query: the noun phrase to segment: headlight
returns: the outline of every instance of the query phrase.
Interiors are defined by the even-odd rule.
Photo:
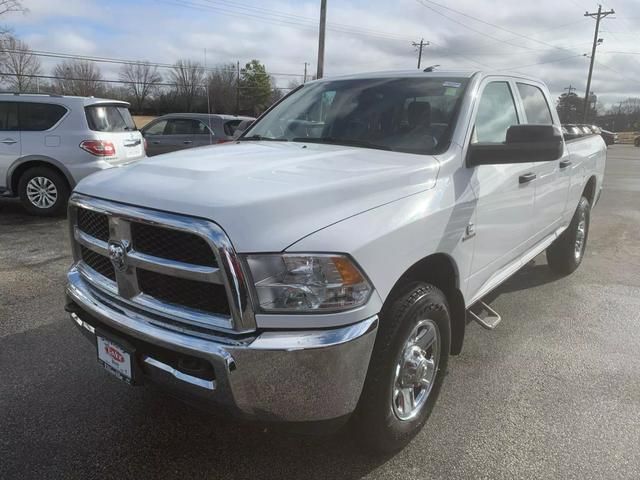
[[[337,254],[266,254],[264,255],[248,255],[246,259],[253,279],[258,301],[262,310],[272,312],[278,311],[287,312],[321,312],[346,310],[363,305],[369,298],[372,288],[369,282],[349,257]]]

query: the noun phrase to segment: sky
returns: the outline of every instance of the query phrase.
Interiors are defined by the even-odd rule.
[[[571,85],[580,96],[584,95],[596,20],[584,16],[585,11],[597,12],[597,3],[585,0],[494,0],[327,0],[327,35],[325,55],[325,77],[360,72],[417,68],[417,52],[412,42],[429,41],[423,52],[422,67],[438,64],[441,70],[495,70],[516,71],[540,78],[547,83],[555,97]],[[0,20],[34,50],[60,53],[168,63],[184,58],[205,62],[208,66],[239,61],[242,65],[254,58],[263,62],[280,87],[286,87],[291,80],[301,81],[306,61],[310,75],[316,71],[318,26],[320,0],[22,0],[30,12],[7,14]],[[602,20],[599,37],[604,41],[597,49],[592,88],[602,105],[609,106],[631,96],[640,97],[640,0],[609,0],[602,2],[603,10],[614,9],[616,13]],[[104,79],[117,79],[119,65],[99,63]],[[42,58],[44,73],[49,74],[58,60]]]

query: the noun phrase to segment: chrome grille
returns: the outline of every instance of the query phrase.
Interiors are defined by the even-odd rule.
[[[153,225],[134,222],[131,226],[133,248],[137,251],[150,255],[191,264],[209,266],[213,267],[217,266],[216,260],[210,247],[205,240],[191,233],[175,230],[171,230]]]
[[[247,332],[256,328],[246,288],[241,280],[243,276],[236,270],[240,264],[225,234],[214,222],[133,207],[74,194],[70,201],[69,215],[74,245],[74,256],[83,277],[94,287],[103,293],[147,311],[150,315],[167,317],[167,324],[183,323],[185,328],[221,330],[236,332]]]
[[[83,246],[80,247],[82,261],[91,268],[97,272],[110,280],[115,281],[115,270],[112,264],[108,258],[93,251]]]
[[[109,238],[109,228],[108,217],[104,214],[99,213],[88,209],[79,209],[77,220],[79,229],[89,235],[93,237],[106,242]]]
[[[137,268],[137,277],[140,290],[146,294],[174,304],[202,311],[230,315],[229,306],[223,286],[204,282],[172,277],[140,268]]]

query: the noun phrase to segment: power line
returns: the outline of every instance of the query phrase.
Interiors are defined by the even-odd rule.
[[[2,51],[10,53],[27,53],[33,56],[65,59],[80,60],[84,60],[99,63],[106,63],[126,65],[139,65],[170,69],[176,68],[174,64],[156,62],[122,59],[107,57],[90,56],[47,51],[33,50],[6,49],[2,48]],[[204,71],[213,72],[218,72],[223,71],[234,72],[235,68],[217,67],[201,67]],[[301,75],[297,73],[266,72],[269,76],[285,76],[300,77]]]
[[[426,8],[443,17],[469,30],[494,40],[498,42],[503,43],[519,48],[530,50],[529,47],[513,43],[507,40],[502,39],[489,34],[481,30],[476,29],[456,19],[437,10],[431,6],[425,3],[429,0],[416,0],[419,4]],[[452,10],[459,14],[461,13],[451,9],[443,6],[434,2],[427,2],[432,3],[447,10]],[[465,13],[461,15],[467,16]],[[478,21],[480,20],[474,19]]]
[[[427,4],[427,3],[452,12],[480,23],[511,34],[517,37],[541,44],[555,49],[569,51],[567,48],[552,44],[520,33],[481,19],[477,17],[430,0],[416,0],[419,4],[452,21],[470,30],[493,39],[499,42],[530,50],[530,48],[522,45],[514,44],[506,40],[498,38],[476,29],[447,15],[440,12]],[[575,54],[577,52],[570,52]]]
[[[205,11],[214,11],[221,14],[230,16],[255,18],[261,22],[300,28],[313,31],[317,31],[316,20],[312,19],[302,20],[294,18],[290,18],[276,14],[259,13],[248,11],[239,11],[233,8],[207,4],[205,5],[186,0],[156,0],[162,3]],[[400,41],[405,42],[410,40],[399,35],[392,33],[346,26],[343,24],[327,24],[327,29],[338,32],[347,34],[382,38],[387,40]]]
[[[10,72],[4,72],[0,71],[0,76],[26,77],[29,78],[44,79],[70,81],[103,83],[114,84],[137,85],[144,82],[129,81],[125,80],[103,79],[93,79],[69,77],[65,77],[53,75],[25,74]],[[174,82],[150,82],[150,85],[157,86],[165,86],[178,87],[184,85]],[[248,89],[261,88],[258,86],[242,86],[238,85],[237,89]],[[279,90],[290,90],[295,87],[270,87]],[[208,83],[196,83],[195,86],[205,88]]]
[[[243,4],[229,0],[201,0],[211,4],[222,4],[228,7],[235,8],[242,10],[247,10],[278,17],[282,17],[308,23],[315,27],[317,20],[316,18],[302,16],[293,14],[286,12]],[[381,35],[392,37],[395,37],[400,40],[405,40],[404,36],[390,32],[386,32],[368,28],[356,27],[349,24],[334,22],[327,22],[327,25],[338,28],[343,28],[364,33],[370,33],[376,36]]]
[[[578,54],[555,59],[550,60],[531,64],[524,65],[512,67],[511,66],[506,68],[498,69],[498,71],[512,70],[516,70],[530,67],[559,62],[579,57],[583,57],[583,54]]]

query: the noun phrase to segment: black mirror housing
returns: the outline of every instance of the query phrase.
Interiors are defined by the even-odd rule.
[[[467,154],[467,166],[473,166],[487,164],[503,164],[551,161],[559,159],[563,155],[564,143],[562,133],[559,127],[551,125],[524,124],[526,125],[513,125],[507,131],[505,143],[479,143],[470,145]]]

